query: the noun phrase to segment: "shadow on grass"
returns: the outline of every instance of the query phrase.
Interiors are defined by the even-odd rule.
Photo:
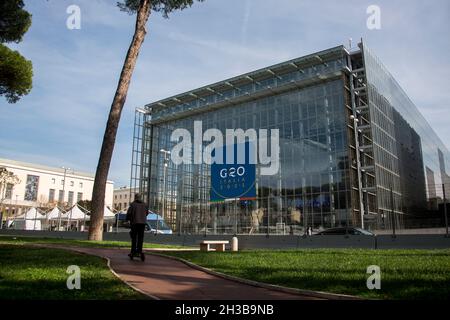
[[[81,279],[81,289],[69,290],[66,285],[66,278],[62,279],[32,279],[8,280],[4,279],[0,280],[0,299],[3,300],[98,300],[145,299],[145,297],[123,289],[122,284],[113,279]]]
[[[107,267],[104,259],[58,249],[35,248],[15,245],[0,245],[0,299],[77,299],[142,299],[146,297],[128,287],[113,275]],[[66,273],[67,267],[71,265],[76,265],[80,267],[81,275],[81,290],[69,290],[66,283],[70,274]]]
[[[450,294],[450,273],[448,272],[450,264],[449,255],[445,254],[428,255],[428,251],[397,254],[391,250],[375,256],[360,250],[342,256],[340,251],[334,252],[327,250],[316,252],[308,250],[301,260],[296,255],[297,251],[269,252],[209,253],[172,253],[172,254],[216,271],[246,279],[295,288],[355,295],[369,298],[410,299],[446,299]],[[382,271],[381,276],[382,290],[369,290],[366,285],[368,276],[366,267],[373,264],[379,265]]]

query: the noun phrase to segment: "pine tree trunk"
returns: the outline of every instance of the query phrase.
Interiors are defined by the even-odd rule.
[[[127,54],[121,73],[118,85],[111,107],[104,136],[97,168],[94,183],[92,197],[92,208],[90,220],[89,235],[89,240],[102,240],[104,215],[105,195],[106,184],[118,128],[122,110],[125,103],[128,90],[131,78],[141,46],[146,36],[146,24],[149,18],[151,9],[150,4],[150,0],[141,0],[137,15],[134,35]]]

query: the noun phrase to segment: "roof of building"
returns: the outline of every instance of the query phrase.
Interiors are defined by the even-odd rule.
[[[198,88],[160,100],[145,105],[146,109],[153,108],[163,108],[180,103],[184,103],[204,96],[211,95],[212,93],[224,91],[238,85],[250,83],[270,77],[281,75],[292,71],[300,69],[305,66],[323,63],[328,60],[334,58],[344,51],[344,45],[334,47],[290,60],[240,75],[224,80]]]
[[[175,120],[216,109],[248,102],[288,91],[294,89],[341,78],[346,69],[345,56],[348,52],[343,45],[314,53],[250,72],[186,92],[145,105],[143,109],[137,107],[136,112],[143,116],[143,121],[154,124]]]
[[[138,190],[138,188],[134,187],[136,188],[126,187],[120,187],[113,190],[115,192],[127,191],[134,190]]]
[[[12,166],[28,168],[32,170],[50,171],[49,172],[64,174],[64,169],[62,168],[54,167],[38,164],[8,159],[0,158],[0,166]],[[94,179],[95,175],[91,173],[88,173],[80,171],[71,170],[67,170],[66,176],[81,177]],[[107,183],[113,183],[113,181],[108,180]]]

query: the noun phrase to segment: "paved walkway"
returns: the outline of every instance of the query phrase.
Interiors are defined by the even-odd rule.
[[[184,300],[240,300],[244,299],[253,300],[305,300],[318,299],[311,296],[292,294],[249,285],[226,279],[193,268],[179,261],[159,256],[147,254],[146,261],[142,262],[137,259],[131,261],[127,255],[128,251],[121,249],[109,249],[74,247],[61,247],[71,250],[108,258],[112,269],[123,280],[143,292],[157,299]]]

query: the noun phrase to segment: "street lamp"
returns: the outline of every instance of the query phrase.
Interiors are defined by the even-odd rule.
[[[68,170],[71,170],[71,168],[67,168],[63,166],[64,167],[60,167],[64,170],[63,181],[63,190],[62,200],[62,204],[64,203],[65,193],[65,187],[66,175]],[[58,216],[59,214],[58,220],[59,218],[58,225],[58,231],[60,230],[61,224],[61,210],[58,210],[59,212]]]
[[[164,155],[164,161],[163,178],[163,182],[162,207],[162,215],[163,221],[165,218],[165,204],[166,180],[166,172],[168,165],[168,155],[172,154],[171,153],[170,151],[163,149],[161,149],[160,152],[162,152]],[[157,229],[158,227],[158,220],[157,222]]]
[[[17,215],[18,209],[17,205],[18,207],[18,196],[20,195],[16,194],[15,197],[16,197],[15,206],[14,216],[16,217]]]

